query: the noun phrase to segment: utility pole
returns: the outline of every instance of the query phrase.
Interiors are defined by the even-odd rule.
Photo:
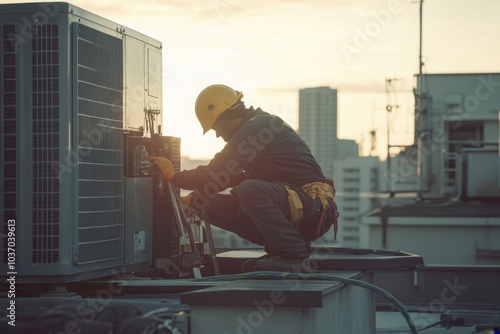
[[[421,142],[421,131],[422,127],[421,122],[423,121],[422,117],[423,107],[423,70],[422,72],[423,64],[422,56],[423,40],[422,42],[423,34],[423,4],[424,0],[420,0],[419,11],[419,71],[417,83],[418,87],[417,88],[416,100],[417,106],[416,110],[415,125],[414,143],[417,144],[417,151],[419,146],[418,143]],[[419,193],[419,197],[421,197],[422,188],[422,172],[425,172],[423,166],[424,162],[420,157],[418,166],[420,170],[420,173],[417,173],[417,185]],[[418,156],[422,156],[419,153]]]
[[[415,91],[415,101],[416,105],[415,112],[415,122],[414,141],[415,145],[418,142],[420,133],[418,129],[419,124],[422,114],[423,109],[422,106],[423,82],[423,66],[424,64],[422,58],[423,40],[423,4],[424,0],[419,0],[419,51],[418,68],[419,68],[417,84],[417,88]]]
[[[391,93],[392,82],[399,80],[396,78],[387,78],[386,81],[386,97],[388,101],[386,105],[387,119],[387,155],[386,160],[388,175],[391,175],[392,171],[391,170],[391,158],[390,151],[392,146],[390,142],[391,119],[391,113],[394,107],[399,109],[399,105],[394,105],[389,97]],[[395,189],[389,189],[390,197],[393,197]]]

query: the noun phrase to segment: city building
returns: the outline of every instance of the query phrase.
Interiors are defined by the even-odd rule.
[[[355,140],[338,139],[338,153],[337,160],[343,161],[349,158],[354,158],[359,156],[359,146],[356,142]]]
[[[332,177],[333,173],[333,161],[338,158],[339,144],[337,138],[337,90],[326,87],[322,87],[306,88],[299,90],[299,134],[309,146],[313,154],[327,177]]]
[[[336,243],[344,247],[359,247],[359,226],[361,221],[361,217],[375,208],[379,202],[376,194],[379,189],[380,177],[382,165],[377,157],[358,157],[335,162],[335,168],[333,174],[335,184],[336,194],[335,200],[340,213],[338,233]],[[333,233],[328,233],[318,241],[318,243],[327,244],[333,243]]]
[[[394,181],[414,180],[416,197],[411,204],[401,204],[398,200],[399,193],[394,191],[392,202],[381,207],[372,215],[363,218],[360,234],[360,247],[391,249],[404,249],[409,252],[423,256],[427,264],[468,265],[500,265],[500,248],[497,243],[500,238],[500,172],[499,155],[500,73],[478,73],[474,74],[426,74],[417,80],[416,118],[415,127],[417,153],[399,157],[407,167],[416,166],[416,179],[411,168],[391,169],[390,178]]]

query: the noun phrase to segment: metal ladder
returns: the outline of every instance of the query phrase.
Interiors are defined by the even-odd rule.
[[[443,167],[443,174],[442,181],[443,193],[448,194],[455,196],[458,191],[458,183],[462,181],[459,180],[458,169],[459,157],[458,153],[454,152],[444,152]]]

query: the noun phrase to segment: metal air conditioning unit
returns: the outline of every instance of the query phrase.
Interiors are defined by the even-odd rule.
[[[497,202],[500,198],[499,175],[498,171],[500,158],[497,149],[490,148],[492,149],[483,148],[479,149],[468,148],[462,150],[463,156],[463,165],[462,167],[464,171],[463,180],[463,186],[462,199],[467,201],[472,200],[494,201]]]
[[[140,185],[145,196],[136,196],[137,187],[124,176],[124,132],[142,135],[154,129],[146,128],[145,114],[153,110],[149,117],[157,117],[158,128],[161,128],[162,83],[161,78],[161,42],[67,3],[52,3],[0,4],[0,109],[0,144],[1,148],[0,167],[0,213],[3,236],[0,275],[16,271],[19,280],[40,282],[78,280],[113,274],[113,269],[128,270],[150,264],[152,251],[152,204],[148,200],[151,179]],[[7,232],[10,224],[15,226],[15,267],[7,266],[13,260],[8,251]],[[142,206],[132,205],[134,197],[145,199]]]

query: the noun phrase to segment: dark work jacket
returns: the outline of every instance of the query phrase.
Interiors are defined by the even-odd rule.
[[[185,170],[174,175],[172,182],[181,188],[190,189],[207,190],[211,192],[217,192],[236,185],[246,178],[268,181],[278,181],[298,186],[315,181],[326,181],[320,167],[313,157],[309,148],[296,132],[279,117],[266,113],[259,108],[255,110],[251,107],[245,111],[244,118],[240,126],[221,151],[215,155],[211,161],[205,166],[199,166],[192,170]]]

